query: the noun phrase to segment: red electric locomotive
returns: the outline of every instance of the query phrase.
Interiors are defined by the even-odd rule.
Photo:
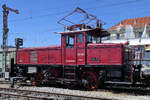
[[[97,23],[97,28],[92,28],[83,24],[78,24],[67,27],[69,31],[59,32],[61,35],[61,46],[42,47],[36,48],[27,48],[19,49],[17,53],[17,62],[16,66],[18,70],[17,75],[18,76],[24,77],[25,81],[29,81],[35,84],[42,84],[46,83],[51,84],[51,83],[60,82],[60,83],[73,85],[78,84],[82,85],[89,89],[94,89],[99,87],[103,87],[104,83],[123,83],[134,84],[138,82],[143,82],[149,78],[145,78],[143,72],[141,71],[142,67],[143,69],[141,60],[142,56],[143,49],[133,47],[129,47],[128,44],[110,43],[102,43],[102,37],[110,35],[107,31],[103,29],[101,24]],[[76,8],[80,11],[82,9]]]

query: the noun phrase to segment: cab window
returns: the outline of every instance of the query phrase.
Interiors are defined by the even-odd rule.
[[[66,48],[74,48],[74,45],[75,37],[73,36],[66,35]]]
[[[88,33],[86,37],[87,43],[101,43],[101,38],[100,37],[89,34]]]
[[[86,38],[87,42],[88,43],[92,43],[92,36],[88,34],[86,35],[87,39]]]
[[[83,41],[83,34],[78,34],[78,43],[82,43]]]

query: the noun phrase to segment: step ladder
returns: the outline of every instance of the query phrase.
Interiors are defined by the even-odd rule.
[[[76,81],[76,67],[74,66],[64,66],[63,69],[63,75],[64,81]]]

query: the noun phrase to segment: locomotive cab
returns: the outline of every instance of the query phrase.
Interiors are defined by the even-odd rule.
[[[87,51],[87,45],[90,44],[101,43],[101,38],[106,36],[110,35],[107,31],[103,30],[100,28],[97,28],[93,29],[85,29],[72,31],[64,32],[60,32],[61,36],[61,43],[63,59],[62,61],[64,65],[85,65],[87,62],[87,53],[86,55]]]

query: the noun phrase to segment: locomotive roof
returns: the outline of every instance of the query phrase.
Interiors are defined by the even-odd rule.
[[[97,35],[102,37],[107,36],[111,35],[110,34],[109,32],[103,29],[99,28],[95,28],[93,29],[84,29],[80,30],[68,31],[61,32],[57,32],[55,33],[62,34],[75,34],[83,32],[87,32],[93,34],[95,33]],[[101,34],[98,34],[96,33],[100,33]]]
[[[48,46],[46,47],[30,47],[32,48],[28,47],[30,48],[23,48],[18,50],[33,50],[37,49],[35,50],[48,49],[58,49],[62,47],[58,46]]]
[[[121,43],[89,43],[88,46],[90,47],[94,46],[98,47],[99,46],[103,47],[104,45],[104,47],[109,46],[109,47],[112,46],[120,46],[118,47],[125,45]]]

